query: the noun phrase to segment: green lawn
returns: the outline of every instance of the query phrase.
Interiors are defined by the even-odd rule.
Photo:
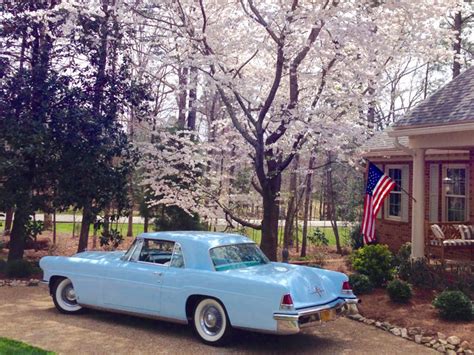
[[[73,223],[69,223],[57,222],[56,225],[56,229],[58,233],[65,233],[72,234]],[[116,228],[120,231],[123,236],[126,236],[128,227],[128,223],[118,223],[118,226],[115,223],[111,224],[111,228]],[[136,236],[144,231],[144,224],[133,224],[133,235]],[[76,223],[75,226],[76,231],[74,235],[79,235],[80,229],[80,223]],[[93,228],[91,225],[90,231],[91,236],[93,232]],[[99,229],[98,235],[100,235],[100,231]]]
[[[56,228],[58,233],[65,233],[72,234],[73,223],[69,223],[57,222]],[[244,233],[256,242],[260,244],[261,236],[261,231],[250,228],[246,228]],[[329,242],[329,245],[335,245],[335,237],[332,229],[329,225],[328,227],[323,227],[319,228],[324,232]],[[119,223],[117,226],[114,222],[111,226],[111,228],[116,228],[116,226],[123,236],[126,236],[128,224],[126,223]],[[144,231],[144,224],[133,224],[133,235],[136,236]],[[339,227],[339,232],[342,243],[349,230],[347,227]],[[283,227],[279,227],[279,244],[282,244],[283,238]],[[310,227],[308,230],[308,235],[312,234],[317,227]],[[76,223],[76,235],[78,235],[80,230],[80,223]],[[302,238],[302,231],[300,230],[298,234],[299,241],[301,242]],[[92,236],[93,230],[92,225],[90,229],[90,233]],[[152,226],[150,226],[149,231],[152,231]],[[100,231],[99,229],[98,235],[100,235]]]
[[[245,234],[256,242],[260,244],[261,236],[261,230],[255,230],[251,228],[246,228]],[[332,228],[330,227],[319,227],[324,233],[329,242],[329,245],[335,245],[335,236]],[[349,228],[345,227],[338,227],[339,234],[342,244],[345,237],[349,233]],[[283,244],[283,239],[284,229],[283,227],[279,227],[279,245]],[[312,235],[316,227],[308,227],[308,235]],[[300,244],[302,239],[302,233],[301,229],[298,233],[298,237]]]
[[[0,355],[15,355],[19,354],[24,355],[36,355],[51,354],[55,354],[52,352],[46,351],[42,349],[28,345],[28,344],[10,339],[6,338],[0,337]]]

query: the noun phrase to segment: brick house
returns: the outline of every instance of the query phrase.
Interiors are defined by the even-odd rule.
[[[437,224],[443,226],[474,225],[474,67],[467,70],[422,102],[404,117],[382,132],[378,132],[368,141],[364,157],[373,162],[408,192],[411,196],[396,187],[387,198],[377,217],[375,230],[378,241],[388,245],[392,251],[397,251],[404,242],[412,241],[412,257],[417,258],[425,256],[425,245],[430,233],[430,224]]]

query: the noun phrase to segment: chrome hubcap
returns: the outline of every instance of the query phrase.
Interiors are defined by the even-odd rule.
[[[205,333],[211,336],[214,336],[218,334],[222,328],[223,322],[222,316],[217,308],[211,305],[204,308],[201,314],[200,321],[201,327]]]
[[[62,292],[62,297],[65,302],[71,305],[75,305],[76,303],[76,296],[75,291],[72,285],[73,284],[69,284],[65,286]]]

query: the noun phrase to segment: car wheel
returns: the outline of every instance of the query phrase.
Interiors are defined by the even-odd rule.
[[[210,298],[205,298],[198,303],[194,311],[193,323],[196,333],[205,344],[217,346],[222,345],[229,340],[231,333],[231,326],[224,306],[217,300]]]
[[[80,312],[83,308],[78,304],[76,298],[76,294],[71,280],[66,278],[61,279],[57,280],[53,288],[52,296],[55,305],[58,310],[62,313],[68,314],[72,314]]]

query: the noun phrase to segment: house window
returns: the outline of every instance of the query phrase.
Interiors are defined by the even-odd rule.
[[[402,194],[401,190],[402,176],[402,170],[399,168],[388,168],[388,176],[397,184],[391,192],[390,191],[388,206],[388,217],[394,217],[401,218],[401,200]]]
[[[386,198],[385,201],[385,205],[384,209],[385,219],[406,222],[408,218],[408,202],[406,194],[402,189],[408,190],[408,165],[387,165],[385,168],[385,174],[389,176],[396,184],[394,188]]]
[[[467,200],[468,202],[467,189],[467,171],[466,166],[462,165],[445,166],[443,173],[444,201],[444,219],[449,222],[462,222],[467,220],[468,213]]]

